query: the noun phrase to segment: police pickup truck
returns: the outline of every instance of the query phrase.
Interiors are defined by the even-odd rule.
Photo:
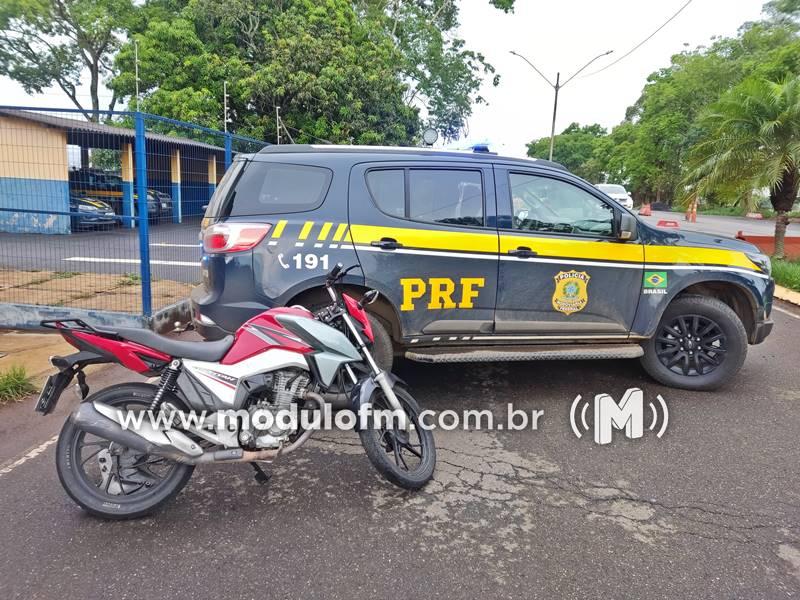
[[[770,316],[774,286],[768,257],[748,243],[723,237],[653,228],[595,187],[549,161],[506,158],[484,152],[458,152],[408,148],[293,145],[269,147],[254,155],[239,155],[216,188],[202,223],[203,283],[192,292],[193,324],[207,338],[221,337],[267,307],[298,304],[314,307],[325,303],[324,275],[337,263],[353,267],[345,282],[354,296],[372,288],[381,291],[380,300],[370,305],[377,357],[387,367],[396,355],[431,363],[558,359],[639,358],[646,371],[660,383],[688,389],[713,389],[730,380],[742,366],[749,344],[760,344],[773,328]]]

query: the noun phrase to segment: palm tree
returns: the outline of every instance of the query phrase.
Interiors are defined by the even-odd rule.
[[[705,112],[700,123],[708,134],[690,151],[686,181],[694,193],[706,194],[723,184],[741,184],[750,188],[768,187],[771,204],[776,213],[775,238],[775,257],[783,258],[785,233],[789,221],[788,214],[797,198],[800,183],[800,77],[778,83],[752,77],[726,93]]]

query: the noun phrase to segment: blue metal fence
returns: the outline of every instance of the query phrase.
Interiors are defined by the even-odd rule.
[[[78,109],[48,109],[0,105],[0,327],[35,327],[40,319],[69,312],[105,322],[146,323],[153,314],[185,298],[200,277],[198,232],[200,218],[217,184],[236,154],[256,152],[268,144],[259,140],[142,112],[100,111],[96,122],[86,121]]]

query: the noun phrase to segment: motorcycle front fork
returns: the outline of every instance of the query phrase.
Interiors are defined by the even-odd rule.
[[[392,409],[398,416],[398,425],[400,429],[408,431],[409,427],[409,422],[405,411],[395,393],[386,372],[378,366],[363,340],[359,331],[348,314],[344,313],[342,316],[347,326],[353,335],[356,341],[362,356],[364,356],[373,376],[374,381],[378,384],[389,403]],[[346,364],[345,368],[353,384],[357,384],[358,380],[350,365]]]

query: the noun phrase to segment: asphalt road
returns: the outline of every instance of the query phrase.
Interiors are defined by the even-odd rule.
[[[764,344],[751,348],[743,370],[725,389],[712,393],[691,393],[662,387],[649,380],[635,361],[557,362],[474,366],[401,364],[397,372],[409,382],[422,406],[437,410],[486,407],[502,417],[509,401],[517,408],[545,411],[538,432],[436,432],[439,457],[435,480],[419,493],[403,492],[382,481],[371,468],[354,433],[326,433],[273,468],[275,475],[268,489],[255,484],[249,466],[198,467],[188,486],[164,511],[153,517],[129,522],[104,522],[84,515],[62,491],[54,469],[54,446],[39,447],[56,433],[73,399],[48,418],[32,414],[32,402],[0,409],[0,562],[2,598],[422,598],[797,598],[800,594],[800,378],[797,371],[800,318],[776,311],[776,329]],[[578,440],[571,431],[568,413],[573,397],[608,393],[617,399],[634,386],[642,387],[648,400],[661,393],[670,408],[670,424],[664,436],[627,440],[618,431],[610,446],[596,446],[588,435]],[[119,381],[125,376],[114,367],[89,378],[96,387]]]
[[[679,222],[679,230],[694,231],[729,237],[735,237],[739,231],[752,235],[774,235],[775,220],[759,220],[741,217],[717,216],[698,214],[696,223],[689,223],[684,220],[684,214],[679,212],[653,211],[652,216],[648,217],[640,217],[646,222],[656,226],[659,220],[671,220]],[[800,235],[800,224],[795,220],[787,227],[787,235]]]
[[[140,256],[139,231],[130,229],[116,228],[109,230],[83,231],[68,235],[16,234],[0,233],[0,268],[63,271],[110,274],[138,273]],[[157,279],[194,283],[200,281],[200,269],[199,264],[201,253],[198,239],[199,218],[191,218],[180,224],[165,223],[150,226],[149,246],[152,276]]]

